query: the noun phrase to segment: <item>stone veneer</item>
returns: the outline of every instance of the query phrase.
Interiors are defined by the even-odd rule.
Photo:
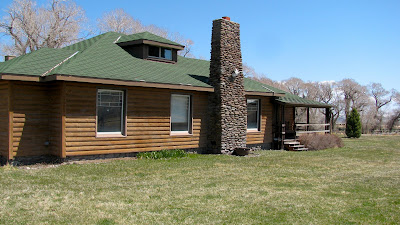
[[[208,153],[223,153],[230,154],[236,148],[242,148],[246,147],[247,118],[247,106],[244,87],[244,79],[242,71],[242,62],[240,40],[240,24],[230,21],[228,17],[227,19],[218,19],[213,21],[211,48],[210,75],[210,84],[214,87],[214,91],[209,98],[209,111],[208,142],[207,147]],[[231,74],[237,69],[239,73],[235,79]]]

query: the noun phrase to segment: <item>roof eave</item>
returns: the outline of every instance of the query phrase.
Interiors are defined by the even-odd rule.
[[[0,76],[0,80],[7,80],[24,81],[28,81],[39,82],[40,80],[40,76],[30,75],[12,74],[1,74]]]
[[[129,41],[125,42],[117,43],[118,45],[122,47],[125,46],[140,44],[144,44],[155,45],[157,46],[171,48],[179,50],[183,50],[184,48],[184,46],[180,45],[176,45],[159,42],[150,40],[142,39],[140,39],[138,40]]]
[[[103,84],[117,85],[128,86],[145,87],[162,88],[169,89],[188,90],[201,91],[210,92],[214,92],[214,88],[210,87],[204,87],[180,84],[173,84],[159,83],[140,81],[119,80],[111,79],[96,78],[86,77],[74,76],[68,75],[56,74],[54,75],[46,76],[44,81],[55,81],[53,80],[68,81],[88,83]]]
[[[273,92],[263,92],[249,91],[245,91],[245,95],[249,95],[264,96],[274,96],[278,97],[286,95],[285,94]]]
[[[331,105],[327,105],[329,104],[323,105],[310,104],[302,103],[293,103],[281,101],[277,100],[278,103],[292,106],[297,107],[303,107],[320,108],[330,108],[334,106]]]

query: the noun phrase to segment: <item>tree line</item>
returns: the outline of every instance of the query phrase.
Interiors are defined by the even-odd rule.
[[[1,49],[5,54],[19,56],[44,47],[51,48],[60,48],[85,39],[93,35],[111,31],[129,34],[147,31],[176,42],[185,46],[185,50],[179,52],[180,55],[188,57],[192,56],[191,48],[194,43],[191,39],[186,38],[177,32],[171,32],[165,29],[152,24],[148,25],[144,25],[140,20],[134,18],[122,9],[115,9],[104,13],[101,17],[97,19],[95,26],[90,25],[83,9],[72,0],[49,0],[48,4],[38,6],[36,2],[32,0],[14,0],[5,11],[5,16],[0,19],[0,34],[10,38],[11,42],[0,44]]]
[[[399,124],[400,112],[400,93],[396,90],[387,90],[379,83],[374,82],[367,85],[361,85],[353,79],[344,79],[340,81],[306,82],[299,78],[294,77],[281,81],[274,81],[261,74],[257,73],[253,68],[245,64],[243,70],[245,76],[301,97],[332,105],[332,114],[333,126],[339,121],[345,121],[353,108],[357,110],[360,114],[363,133],[371,133],[377,131],[386,130],[391,131]],[[322,120],[323,112],[319,114],[317,109],[312,109],[311,114],[315,120]],[[295,113],[301,118],[304,114],[305,110],[300,108]]]

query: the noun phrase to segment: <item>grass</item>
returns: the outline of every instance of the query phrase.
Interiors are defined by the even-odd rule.
[[[30,169],[7,166],[0,168],[0,224],[178,224],[268,224],[272,223],[309,224],[399,224],[400,217],[400,136],[371,136],[358,139],[344,139],[345,148],[304,152],[262,151],[256,152],[260,157],[238,157],[222,155],[199,155],[191,154],[187,157],[158,160],[119,160],[98,164],[82,164],[62,165],[58,167]]]
[[[183,150],[177,149],[174,150],[165,150],[149,152],[142,152],[138,153],[136,157],[140,159],[157,159],[176,158],[180,158],[185,157],[189,154]]]

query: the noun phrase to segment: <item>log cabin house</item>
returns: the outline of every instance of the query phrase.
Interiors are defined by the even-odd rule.
[[[325,108],[329,112],[329,105],[304,99],[250,79],[243,76],[240,43],[239,25],[226,17],[213,21],[211,61],[180,57],[177,53],[185,46],[147,32],[128,35],[112,32],[105,33],[60,49],[52,49],[44,48],[0,63],[0,154],[3,159],[9,161],[30,157],[51,155],[63,159],[67,157],[112,154],[121,154],[168,149],[196,149],[201,152],[212,153],[231,152],[236,148],[259,146],[264,149],[282,148],[288,134],[295,131],[295,107],[310,107]],[[329,116],[327,116],[325,132],[329,130]]]

